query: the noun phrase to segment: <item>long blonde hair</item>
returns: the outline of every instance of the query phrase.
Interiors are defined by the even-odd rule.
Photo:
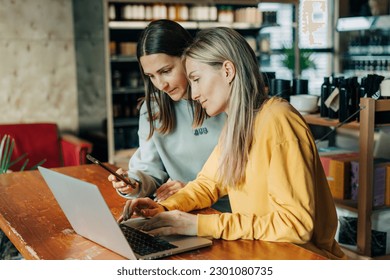
[[[184,56],[219,69],[226,60],[230,61],[234,64],[236,71],[235,77],[232,81],[229,99],[227,123],[221,135],[220,142],[221,152],[218,177],[221,184],[234,187],[245,182],[245,172],[249,154],[251,150],[253,139],[253,128],[256,114],[267,97],[264,88],[264,84],[255,53],[243,37],[237,32],[232,29],[224,27],[216,27],[218,28],[206,29],[199,31],[193,42],[184,52]]]

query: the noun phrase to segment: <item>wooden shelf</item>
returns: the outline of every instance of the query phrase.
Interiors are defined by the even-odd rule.
[[[152,0],[111,0],[107,2],[114,3],[122,3],[126,4],[126,3],[130,4],[139,3],[149,3],[153,4],[157,2],[161,3],[180,4],[186,3],[187,4],[214,4],[219,5],[217,4],[228,5],[256,5],[260,3],[271,3],[294,4],[298,4],[299,0],[184,0],[186,1],[180,0],[162,0],[158,1]]]
[[[262,25],[258,25],[244,22],[240,22],[226,23],[215,21],[179,21],[180,25],[187,29],[196,29],[211,28],[221,26],[229,27],[235,29],[241,30],[252,29],[258,29],[262,28]],[[109,21],[109,28],[112,30],[143,30],[151,21]],[[270,25],[265,25],[266,27]]]
[[[115,95],[124,95],[128,94],[132,95],[137,94],[143,94],[145,90],[144,91],[144,87],[130,88],[132,87],[120,87],[122,88],[113,89],[112,92]]]
[[[348,200],[334,199],[336,206],[343,209],[349,210],[349,211],[357,213],[358,211],[358,205],[357,201],[352,200]],[[376,206],[372,208],[372,212],[377,211],[384,210],[389,208],[389,206],[383,205],[381,206]]]
[[[345,209],[352,212],[357,213],[358,211],[357,201],[349,200],[334,199],[336,206],[340,208]]]
[[[126,127],[137,127],[139,123],[139,118],[137,117],[122,117],[120,118],[114,118],[114,126],[115,128]]]
[[[135,62],[133,63],[137,62],[137,58],[134,54],[134,56],[121,55],[114,55],[110,57],[112,63],[113,62],[119,62],[117,63],[124,62]]]
[[[376,127],[375,117],[376,113],[390,111],[390,99],[386,100],[375,100],[371,98],[360,98],[360,107],[365,109],[360,110],[360,123],[354,121],[343,125],[342,127],[357,130],[359,131],[359,178],[358,201],[344,200],[335,200],[336,205],[341,208],[357,213],[358,220],[357,225],[357,254],[371,258],[371,237],[372,225],[371,218],[374,211],[380,210],[388,208],[387,206],[373,207],[374,166],[374,159],[373,155],[374,147],[374,131]],[[304,115],[305,120],[309,124],[323,126],[336,127],[341,123],[337,120],[322,118],[317,114]],[[386,256],[375,257],[375,259],[388,259],[390,256]]]
[[[323,126],[334,127],[338,126],[340,122],[339,121],[335,119],[323,118],[318,114],[309,114],[303,116],[308,124]],[[346,123],[341,127],[346,128],[358,130],[360,129],[360,124],[356,121],[352,121],[354,122]]]
[[[366,108],[360,112],[360,118],[361,122],[360,127],[360,136],[359,147],[360,145],[359,176],[358,211],[358,237],[357,239],[358,251],[365,255],[371,256],[371,217],[373,209],[373,202],[374,168],[374,156],[373,158],[374,144],[375,114],[378,112],[390,111],[390,100],[375,100],[371,98],[360,98],[360,106]]]

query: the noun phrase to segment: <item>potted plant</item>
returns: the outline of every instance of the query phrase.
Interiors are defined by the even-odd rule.
[[[300,49],[299,52],[299,56],[300,70],[302,71],[311,68],[316,69],[316,66],[314,61],[312,57],[313,52],[309,50],[305,49]],[[294,71],[295,67],[295,55],[294,48],[290,47],[283,47],[282,50],[283,56],[282,60],[282,64],[289,69],[293,71]]]

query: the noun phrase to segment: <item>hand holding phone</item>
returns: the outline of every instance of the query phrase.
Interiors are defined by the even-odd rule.
[[[131,188],[136,189],[136,183],[129,178],[124,176],[121,174],[119,174],[93,157],[89,154],[87,154],[86,157],[87,159],[103,168],[107,171],[114,175],[117,179],[122,181],[124,182],[131,187]]]

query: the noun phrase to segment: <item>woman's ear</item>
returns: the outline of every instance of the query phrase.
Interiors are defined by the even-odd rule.
[[[235,66],[234,65],[231,61],[227,60],[223,63],[222,67],[227,79],[228,83],[230,84],[233,80],[235,76],[236,72]]]

